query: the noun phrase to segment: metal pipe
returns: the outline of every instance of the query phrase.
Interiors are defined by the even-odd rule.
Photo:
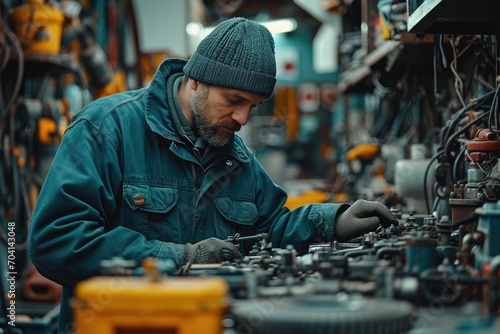
[[[499,286],[500,264],[500,255],[497,255],[491,260],[490,265],[489,281],[488,294],[488,300],[489,310],[491,314],[496,314],[498,310],[499,306]]]

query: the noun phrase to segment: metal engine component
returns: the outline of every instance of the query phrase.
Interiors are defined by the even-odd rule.
[[[500,152],[500,145],[499,134],[488,129],[480,129],[473,140],[466,145],[465,156],[465,161],[469,163],[467,174],[467,184],[454,185],[453,191],[450,195],[449,201],[452,211],[452,219],[453,221],[465,218],[474,213],[475,209],[487,202],[497,201],[498,189],[492,185],[488,185],[485,179],[488,174],[492,169],[492,164],[496,162],[495,156]],[[469,230],[473,230],[474,226]]]
[[[413,307],[410,302],[376,298],[370,299],[359,296],[353,297],[340,294],[336,296],[317,295],[294,297],[287,297],[264,300],[244,301],[235,303],[233,308],[236,324],[235,328],[240,333],[258,332],[262,334],[281,333],[348,333],[352,334],[383,333],[389,334],[394,333],[401,333],[407,331],[411,328],[411,318]]]

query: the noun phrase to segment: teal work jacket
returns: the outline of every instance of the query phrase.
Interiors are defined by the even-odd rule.
[[[178,267],[184,263],[183,254],[186,242],[193,243],[211,237],[226,238],[237,233],[244,235],[267,232],[273,247],[285,247],[291,243],[299,253],[305,253],[312,242],[332,240],[334,219],[341,204],[313,204],[290,210],[284,206],[287,196],[283,189],[274,184],[262,166],[238,136],[219,150],[208,164],[202,165],[176,131],[166,97],[166,81],[171,74],[181,72],[186,61],[178,59],[168,59],[160,65],[150,85],[146,88],[117,94],[94,101],[77,113],[65,133],[39,195],[32,218],[29,234],[29,256],[40,273],[64,287],[61,316],[64,328],[68,329],[69,314],[66,303],[76,283],[99,273],[101,260],[119,257],[139,261],[147,257],[173,260]],[[243,254],[249,250],[242,248]]]

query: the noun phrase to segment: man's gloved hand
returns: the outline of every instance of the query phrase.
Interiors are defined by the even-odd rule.
[[[362,235],[371,231],[375,231],[379,226],[388,227],[394,224],[397,225],[399,222],[388,208],[380,202],[362,200],[358,200],[346,210],[337,216],[334,227],[334,235],[335,239],[341,242],[347,241]]]
[[[242,256],[238,250],[237,246],[231,243],[215,238],[209,238],[194,244],[186,243],[184,254],[185,262],[190,262],[194,264],[219,263],[225,261],[230,261],[236,258],[242,258]]]

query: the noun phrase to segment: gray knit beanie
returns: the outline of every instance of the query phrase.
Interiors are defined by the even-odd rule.
[[[276,66],[274,44],[273,38],[267,28],[255,22],[242,18],[233,18],[219,23],[207,37],[202,40],[184,68],[184,74],[191,78],[204,83],[247,91],[263,95],[267,98],[272,95],[276,81]]]

